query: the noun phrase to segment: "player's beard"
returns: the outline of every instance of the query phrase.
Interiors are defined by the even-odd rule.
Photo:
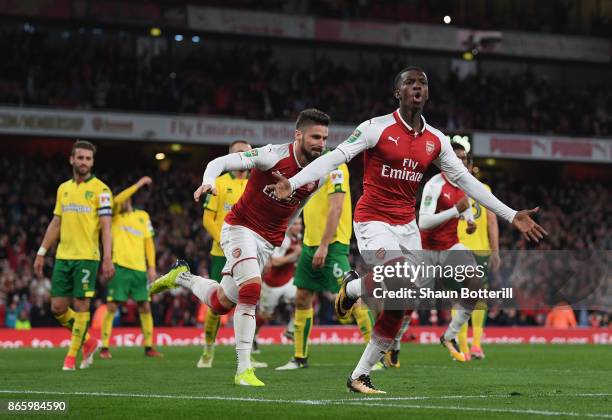
[[[83,167],[75,165],[73,167],[74,174],[77,175],[81,177],[85,177],[89,175],[91,171],[91,168],[89,167]]]
[[[321,156],[322,152],[323,151],[308,151],[302,144],[301,149],[301,151],[304,156],[309,163]]]

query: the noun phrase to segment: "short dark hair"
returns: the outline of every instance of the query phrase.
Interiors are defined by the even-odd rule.
[[[422,68],[415,66],[408,66],[399,71],[396,75],[394,79],[394,83],[393,85],[394,89],[398,89],[398,83],[400,82],[402,74],[406,72],[414,70],[422,72],[422,73],[426,74],[425,72]]]
[[[82,140],[78,139],[80,140],[76,140],[72,147],[71,154],[71,156],[74,156],[76,148],[77,149],[83,149],[92,151],[95,156],[96,150],[96,146],[92,143],[88,141]]]
[[[458,142],[455,142],[451,141],[451,145],[454,151],[455,150],[461,150],[466,151],[466,158],[468,163],[471,163],[473,159],[471,153],[472,152],[467,152],[465,146]]]
[[[309,108],[301,111],[297,119],[296,124],[296,129],[302,131],[306,128],[313,125],[318,125],[329,126],[331,119],[329,115],[317,109],[313,108]]]
[[[457,150],[457,149],[465,151],[466,150],[464,146],[461,144],[457,142],[451,142],[451,147],[452,145],[453,150]]]
[[[246,140],[240,139],[236,140],[234,140],[229,146],[229,150],[231,151],[234,146],[238,144],[244,144],[248,146],[250,146],[250,142],[249,144]]]

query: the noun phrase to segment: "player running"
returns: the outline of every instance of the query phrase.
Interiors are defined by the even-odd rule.
[[[83,348],[80,369],[89,368],[93,362],[93,356],[99,345],[99,340],[93,338],[87,333],[90,317],[90,299],[94,296],[96,280],[101,259],[99,247],[100,235],[103,248],[102,267],[102,278],[107,279],[112,277],[115,272],[111,256],[111,237],[112,195],[110,189],[90,172],[94,164],[95,146],[87,141],[77,140],[73,145],[69,161],[73,171],[73,178],[61,184],[58,189],[53,218],[48,226],[34,263],[34,271],[41,278],[43,274],[44,257],[49,249],[59,240],[52,276],[51,297],[51,310],[60,324],[72,332],[69,350],[63,365],[63,371],[74,371],[76,367],[76,357],[79,349]],[[70,307],[71,297],[75,311]]]
[[[294,356],[289,362],[275,370],[293,370],[308,367],[308,342],[313,323],[313,300],[315,292],[328,291],[337,294],[343,277],[350,268],[348,257],[352,229],[351,225],[352,211],[348,168],[345,163],[330,173],[324,185],[311,199],[304,209],[304,222],[305,226],[304,247],[297,268],[294,283],[297,288],[295,315]],[[373,319],[366,305],[359,305],[352,311],[367,342],[373,326]]]
[[[296,264],[302,252],[302,247],[301,243],[303,226],[301,218],[298,217],[289,228],[280,247],[275,248],[269,260],[268,265],[262,276],[262,287],[257,324],[257,329],[256,334],[263,325],[269,320],[273,319],[276,310],[282,302],[294,304],[295,302],[297,288],[293,283],[294,274],[296,269]],[[294,332],[293,327],[293,316],[289,323],[285,336],[292,336]]]
[[[454,183],[448,180],[444,174],[440,173],[434,176],[425,184],[420,207],[418,224],[420,229],[422,245],[427,265],[449,266],[458,265],[475,267],[476,263],[471,252],[459,242],[457,230],[459,219],[466,219],[466,234],[473,234],[476,229],[470,208],[468,198],[462,190]],[[466,356],[460,351],[456,342],[457,335],[463,324],[469,320],[473,307],[474,301],[463,301],[458,303],[458,309],[454,309],[451,321],[446,331],[440,338],[441,344],[447,348],[452,358],[460,362],[466,362]],[[467,154],[463,145],[456,143],[452,143],[452,147],[457,157],[467,166]],[[426,285],[421,283],[422,287],[434,288],[434,278],[429,278]],[[474,278],[462,280],[467,287],[474,286]],[[452,279],[450,285],[445,283],[442,287],[456,288],[457,284],[452,284]]]
[[[478,265],[487,267],[480,287],[488,289],[488,274],[499,270],[501,262],[499,254],[499,228],[496,214],[482,206],[477,202],[470,200],[476,231],[475,233],[470,235],[466,233],[466,221],[460,220],[458,226],[458,234],[460,242],[473,252]],[[471,316],[471,321],[473,334],[471,350],[468,346],[468,322],[463,325],[458,335],[458,342],[461,352],[465,354],[468,361],[472,356],[476,359],[483,359],[485,355],[482,349],[481,340],[487,313],[487,304],[483,301],[479,301]],[[466,148],[468,163],[468,170],[473,174],[473,160],[470,150],[470,144],[466,142],[462,145]],[[492,190],[488,185],[484,184],[487,189]]]
[[[220,282],[222,278],[221,272],[226,262],[220,243],[221,230],[226,216],[234,204],[236,204],[246,188],[249,172],[245,170],[228,171],[215,180],[215,188],[218,195],[208,194],[204,202],[203,223],[204,228],[213,240],[211,251],[211,266],[210,273],[211,279]],[[202,354],[197,364],[197,368],[208,368],[212,367],[214,356],[214,347],[218,330],[220,325],[220,315],[210,308],[207,312],[204,326],[205,342]],[[229,153],[236,153],[246,152],[252,149],[249,143],[243,140],[235,140],[229,147]]]
[[[188,265],[180,259],[171,270],[152,285],[151,294],[180,285],[188,288],[202,301],[219,314],[228,313],[235,305],[234,326],[238,366],[234,380],[235,385],[264,386],[263,382],[256,377],[250,360],[252,345],[256,327],[255,313],[261,290],[261,273],[275,246],[281,246],[287,228],[322,182],[328,171],[318,179],[305,185],[280,199],[275,196],[274,188],[268,186],[275,181],[275,176],[293,176],[323,153],[328,134],[329,116],[317,109],[308,109],[301,112],[297,119],[294,142],[278,145],[269,145],[246,152],[230,154],[213,160],[207,165],[202,184],[194,193],[194,198],[197,202],[202,195],[211,192],[217,194],[214,181],[223,171],[242,170],[251,170],[250,178],[244,193],[226,217],[221,233],[220,244],[227,259],[221,283],[190,274]]]
[[[150,298],[148,292],[148,281],[156,279],[156,256],[154,240],[154,230],[149,215],[146,211],[133,208],[131,198],[139,189],[152,183],[151,177],[144,176],[137,183],[119,193],[114,200],[112,223],[113,249],[113,260],[116,269],[115,274],[108,285],[107,310],[103,318],[102,327],[102,348],[99,356],[104,359],[112,359],[109,347],[113,323],[119,304],[127,301],[130,297],[137,302],[143,337],[144,354],[148,357],[160,357],[164,355],[153,348],[153,318],[151,313]]]
[[[421,250],[421,240],[415,217],[416,194],[425,172],[433,162],[447,178],[472,197],[520,230],[526,239],[537,241],[547,233],[529,217],[539,209],[515,211],[501,202],[476,179],[468,171],[455,154],[443,133],[427,124],[422,114],[423,108],[429,97],[427,76],[421,68],[409,67],[398,72],[394,81],[394,95],[400,107],[391,114],[371,119],[360,124],[350,137],[333,151],[322,156],[294,177],[279,177],[275,187],[276,196],[284,199],[303,186],[320,178],[341,164],[364,152],[364,167],[363,194],[355,209],[354,226],[360,252],[368,264],[382,264],[395,260],[418,264],[422,261],[417,251]],[[347,380],[349,390],[364,393],[384,393],[372,385],[370,375],[372,368],[391,345],[402,323],[405,311],[384,309],[376,322],[372,336],[357,366]],[[336,300],[336,309],[340,317],[345,317],[362,293],[360,277],[354,272],[348,272]]]

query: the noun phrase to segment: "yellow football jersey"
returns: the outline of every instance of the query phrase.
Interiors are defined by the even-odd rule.
[[[154,236],[154,230],[149,216],[147,212],[143,210],[135,210],[131,212],[126,212],[114,215],[112,223],[113,247],[113,262],[123,267],[134,270],[142,271],[146,271],[145,244],[145,240]]]
[[[345,193],[342,210],[338,227],[336,232],[331,242],[338,242],[348,245],[352,234],[352,210],[349,179],[349,172],[346,164],[342,164],[335,170],[330,173],[323,187],[313,195],[304,208],[303,214],[305,229],[303,244],[307,246],[319,246],[321,242],[326,226],[329,206],[329,195],[338,192]]]
[[[217,191],[217,195],[208,194],[204,205],[204,209],[216,213],[215,220],[217,226],[218,232],[220,232],[226,215],[231,209],[233,205],[237,202],[244,191],[248,182],[248,178],[238,179],[230,172],[218,177],[215,182],[215,187]],[[213,241],[213,245],[211,251],[211,255],[218,256],[224,256],[222,249],[217,241]]]
[[[471,199],[472,209],[474,217],[474,221],[476,225],[476,231],[471,235],[466,233],[467,223],[465,220],[459,220],[457,230],[458,228],[458,233],[459,241],[468,248],[473,251],[483,255],[489,255],[491,251],[488,233],[487,214],[487,209],[477,202]],[[484,184],[487,189],[491,192],[491,189],[488,185]]]
[[[56,259],[77,260],[100,260],[99,239],[100,224],[99,223],[99,216],[112,216],[112,194],[109,188],[101,181],[92,175],[89,179],[78,184],[72,179],[61,184],[58,189],[54,215],[61,217],[60,240],[56,255]]]

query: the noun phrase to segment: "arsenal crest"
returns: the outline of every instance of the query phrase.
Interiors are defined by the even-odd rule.
[[[430,141],[426,141],[426,151],[428,155],[430,155],[434,152],[435,148],[435,146],[434,142]]]
[[[232,250],[232,256],[235,258],[239,258],[241,255],[241,248],[236,248]]]
[[[377,259],[382,260],[385,258],[386,254],[386,252],[384,248],[381,248],[376,251],[375,255]]]
[[[307,184],[306,184],[305,188],[309,193],[313,191],[316,187],[316,186],[315,182],[311,182]]]

